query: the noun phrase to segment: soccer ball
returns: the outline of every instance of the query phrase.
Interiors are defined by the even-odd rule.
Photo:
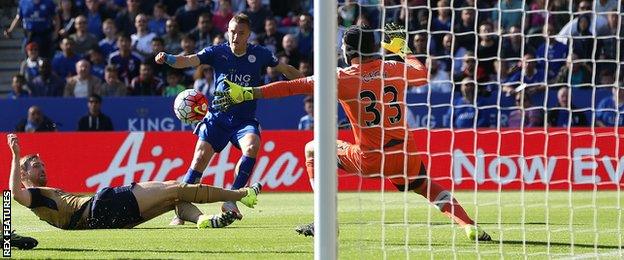
[[[175,99],[173,107],[176,117],[186,124],[196,123],[202,120],[205,115],[206,115],[208,107],[208,102],[206,97],[200,92],[194,89],[187,89],[178,94]]]

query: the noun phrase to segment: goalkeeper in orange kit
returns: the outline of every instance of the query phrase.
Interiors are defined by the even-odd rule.
[[[405,31],[396,25],[387,25],[386,30],[387,39],[382,45],[385,49],[402,57],[405,62],[383,60],[374,54],[378,51],[372,30],[353,25],[344,33],[342,45],[345,61],[351,66],[337,71],[338,85],[338,98],[352,126],[355,144],[337,140],[338,167],[350,173],[357,173],[364,177],[386,177],[401,191],[410,190],[427,198],[431,203],[461,226],[471,240],[490,241],[491,237],[474,223],[449,191],[427,177],[426,167],[416,153],[416,142],[408,131],[405,115],[407,111],[405,104],[405,93],[408,86],[420,86],[427,83],[427,69],[411,53],[405,43]],[[258,88],[244,87],[228,82],[230,88],[225,91],[215,92],[214,104],[222,109],[226,109],[231,105],[258,98],[276,98],[294,95],[313,93],[313,77],[272,83]],[[314,147],[312,140],[305,146],[306,166],[310,181],[313,181]],[[296,231],[307,236],[314,234],[314,224],[300,226]]]

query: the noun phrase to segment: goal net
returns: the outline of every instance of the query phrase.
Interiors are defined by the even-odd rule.
[[[427,196],[438,195],[434,183],[448,190],[456,202],[446,196],[437,196],[432,203],[412,191],[398,192],[390,180],[381,181],[375,193],[370,191],[369,179],[361,178],[356,193],[344,193],[339,196],[340,247],[356,246],[355,256],[391,258],[557,258],[562,257],[595,258],[623,258],[624,153],[620,126],[624,121],[624,86],[622,79],[622,9],[620,1],[536,0],[371,0],[367,1],[338,1],[339,41],[346,28],[355,24],[370,26],[378,43],[390,32],[384,30],[384,24],[395,23],[407,28],[407,41],[412,52],[428,71],[428,85],[408,87],[406,96],[397,102],[406,105],[406,126],[417,144],[417,152],[401,151],[405,158],[416,153],[421,157],[429,177],[425,182]],[[470,219],[493,237],[491,242],[469,240],[462,224],[440,213],[445,203],[460,204]],[[397,60],[398,56],[380,50],[382,60]],[[383,147],[378,147],[385,159],[393,154]],[[379,101],[379,106],[392,106],[394,101]],[[387,116],[391,109],[380,109],[381,117]],[[369,105],[372,100],[363,98],[358,101]],[[452,206],[449,215],[460,214]],[[356,215],[343,215],[343,212],[356,212]],[[415,179],[404,175],[408,182]]]

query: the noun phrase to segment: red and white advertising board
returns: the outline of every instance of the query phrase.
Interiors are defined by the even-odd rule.
[[[624,151],[622,133],[616,134],[613,129],[595,129],[579,128],[568,131],[564,129],[550,129],[546,134],[542,129],[508,130],[497,131],[491,130],[422,130],[413,132],[430,171],[430,176],[446,185],[455,185],[455,189],[484,190],[541,190],[547,187],[554,190],[615,189],[624,187]],[[196,139],[190,132],[112,132],[108,133],[53,133],[19,134],[23,155],[38,152],[45,163],[50,186],[73,192],[94,192],[103,187],[125,185],[132,182],[149,181],[180,180],[189,167]],[[303,146],[314,137],[311,131],[263,131],[262,144],[251,182],[262,182],[268,191],[311,191],[304,163]],[[229,188],[233,182],[233,171],[241,152],[235,148],[230,146],[215,156],[204,173],[203,183]],[[357,176],[340,172],[338,177],[340,190],[379,190],[382,185],[380,179],[363,179]],[[6,145],[0,152],[0,187],[7,188],[10,163],[10,151]],[[351,142],[351,132],[341,131],[340,138]],[[395,188],[387,181],[386,186],[390,191]]]

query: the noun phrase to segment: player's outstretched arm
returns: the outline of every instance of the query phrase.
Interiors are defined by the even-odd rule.
[[[224,83],[228,86],[228,90],[224,91],[215,91],[215,98],[212,103],[220,110],[227,110],[232,105],[251,100],[258,99],[278,98],[295,95],[306,94],[312,94],[314,84],[311,76],[288,81],[279,81],[255,88],[251,87],[244,87],[225,79]]]
[[[174,68],[178,68],[178,69],[190,67],[195,67],[200,65],[200,61],[196,54],[190,55],[174,55],[168,54],[164,52],[159,52],[155,58],[155,62],[159,64],[163,64],[165,63]]]
[[[7,134],[7,142],[12,154],[11,168],[9,181],[9,185],[13,198],[19,203],[25,206],[30,206],[31,202],[31,197],[30,193],[26,190],[21,188],[21,177],[19,164],[20,156],[20,148],[16,134]]]
[[[408,70],[407,76],[409,82],[415,86],[421,86],[427,84],[427,68],[419,61],[415,55],[413,55],[406,42],[406,29],[402,26],[394,23],[390,23],[383,26],[386,32],[384,41],[381,44],[383,48],[400,56],[408,66],[412,66]]]
[[[279,72],[282,73],[286,78],[291,79],[290,80],[304,77],[303,73],[302,73],[298,70],[292,66],[281,62],[274,68]]]

